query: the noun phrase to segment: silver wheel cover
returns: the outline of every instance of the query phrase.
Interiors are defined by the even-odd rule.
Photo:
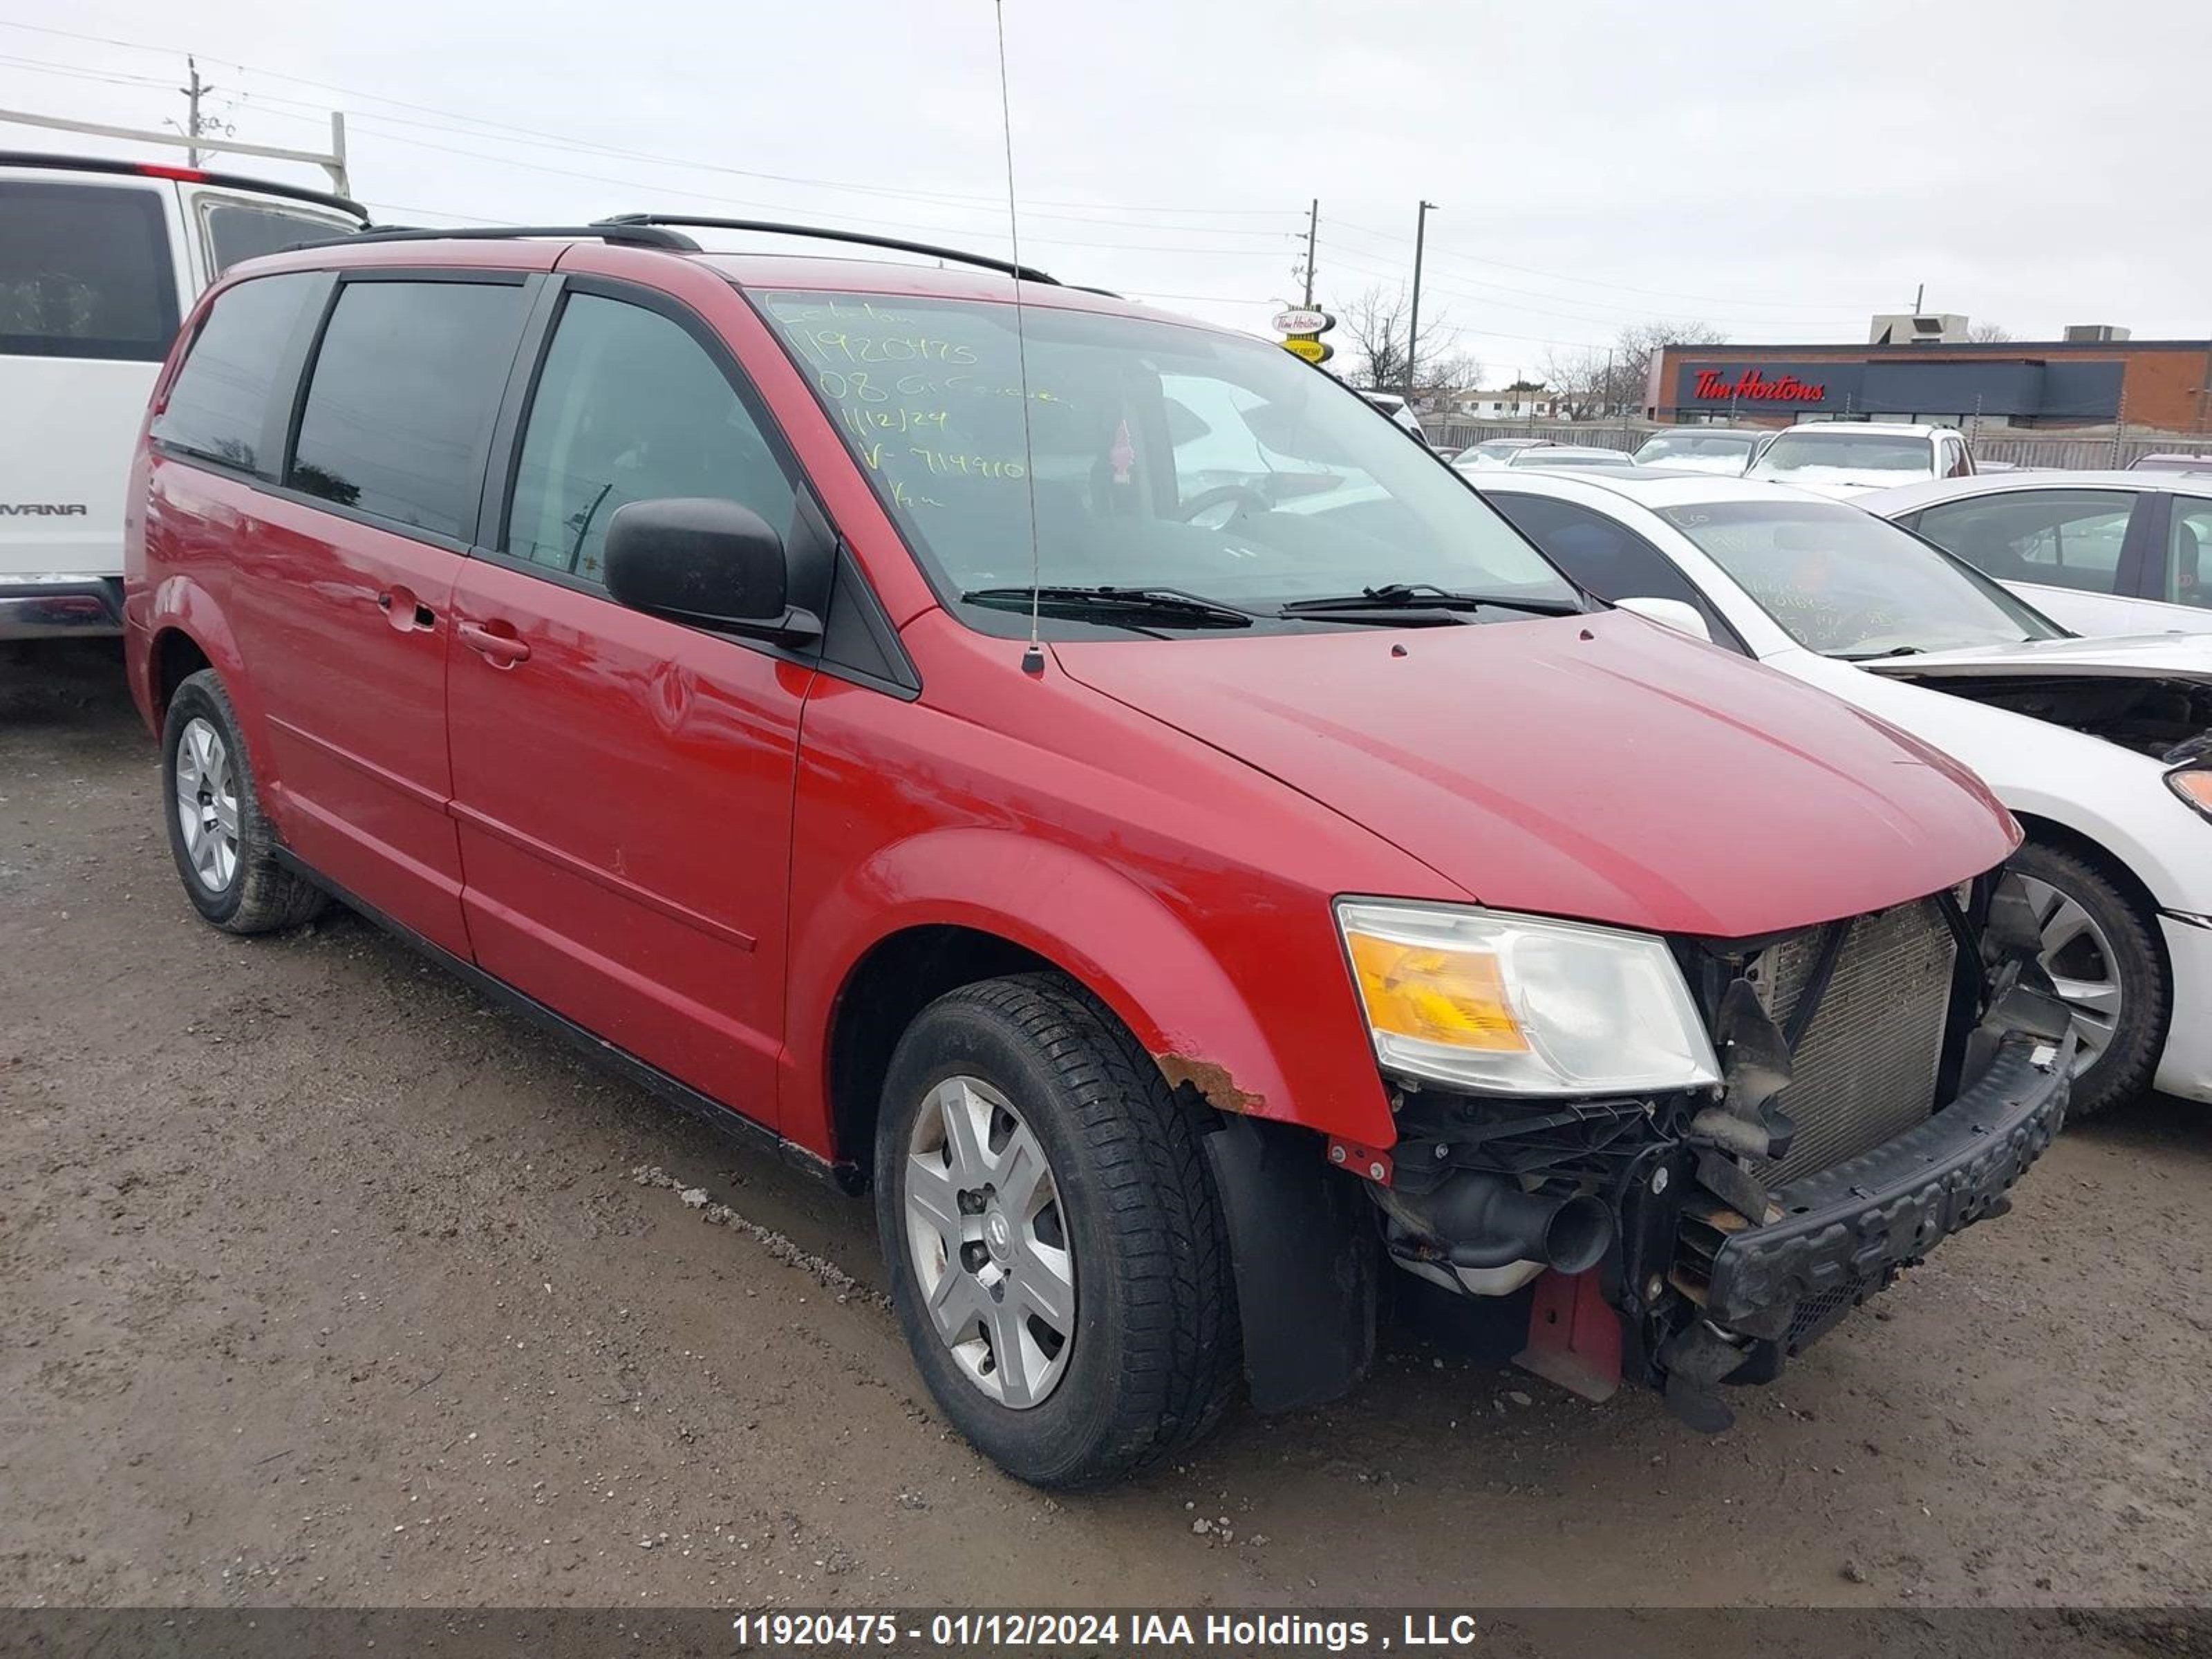
[[[2080,902],[2045,880],[2023,876],[2023,885],[2043,937],[2040,961],[2051,977],[2059,994],[2072,1008],[2079,1040],[2075,1073],[2078,1077],[2105,1054],[2112,1044],[2123,1009],[2123,991],[2117,957],[2110,939]]]
[[[177,745],[173,778],[177,813],[188,864],[194,879],[211,896],[228,890],[237,867],[239,851],[239,811],[232,762],[222,734],[205,718],[195,716],[185,724]]]
[[[1073,1347],[1077,1310],[1076,1263],[1054,1172],[1035,1133],[1006,1097],[978,1078],[960,1075],[939,1084],[926,1097],[911,1132],[902,1173],[906,1241],[925,1315],[967,1379],[988,1399],[1015,1410],[1032,1408],[1048,1397],[1064,1375]]]

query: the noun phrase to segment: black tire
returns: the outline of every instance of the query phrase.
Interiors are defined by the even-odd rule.
[[[2085,910],[2111,946],[2110,967],[2121,989],[2122,1009],[2103,1054],[2075,1077],[2068,1110],[2069,1119],[2083,1119],[2139,1096],[2148,1087],[2165,1044],[2171,1018],[2171,977],[2153,915],[2144,909],[2098,865],[2074,852],[2044,842],[2030,841],[2016,854],[2010,866],[2023,877],[2044,883]]]
[[[1203,1146],[1201,1107],[1171,1092],[1143,1048],[1097,1003],[1060,977],[1038,974],[982,981],[950,993],[925,1008],[902,1036],[890,1062],[877,1134],[875,1181],[878,1223],[899,1320],[922,1375],[940,1409],[977,1449],[1017,1479],[1061,1489],[1103,1481],[1194,1443],[1221,1419],[1241,1371],[1235,1292],[1224,1220]],[[1041,1401],[1018,1410],[988,1396],[963,1370],[928,1314],[905,1226],[908,1140],[932,1090],[949,1078],[979,1078],[1014,1106],[1042,1146],[1059,1194],[1059,1217],[1074,1259],[1075,1309],[1065,1370]]]
[[[173,854],[187,896],[205,920],[227,931],[246,935],[286,928],[312,920],[329,902],[321,890],[282,866],[274,854],[278,837],[261,808],[250,758],[234,708],[216,672],[207,668],[186,678],[171,699],[163,731],[161,805]],[[179,811],[179,750],[195,720],[211,726],[222,742],[236,808],[237,842],[234,866],[220,885],[194,867]]]

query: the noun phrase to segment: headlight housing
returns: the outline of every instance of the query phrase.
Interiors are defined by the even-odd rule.
[[[2191,764],[2178,768],[2166,774],[2166,780],[2169,787],[2184,800],[2206,817],[2212,817],[2212,766]]]
[[[1346,900],[1336,906],[1339,924],[1379,1062],[1387,1069],[1486,1092],[1525,1096],[1558,1096],[1684,1090],[1718,1082],[1718,1062],[1680,970],[1663,940],[1649,934],[1467,907],[1375,900]]]

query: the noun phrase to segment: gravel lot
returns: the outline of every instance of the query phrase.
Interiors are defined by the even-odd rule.
[[[116,653],[70,647],[0,663],[0,1599],[16,1603],[1061,1603],[2201,1604],[2211,1600],[2212,1114],[2156,1099],[2065,1135],[2002,1221],[1976,1230],[1833,1334],[1777,1388],[1739,1393],[1740,1423],[1717,1440],[1690,1434],[1641,1393],[1594,1408],[1528,1376],[1437,1353],[1401,1333],[1366,1388],[1334,1409],[1281,1420],[1241,1415],[1193,1462],[1110,1492],[1052,1500],[999,1477],[935,1419],[883,1306],[869,1214],[600,1075],[350,915],[252,942],[209,931],[179,893],[160,818],[155,750],[127,704]],[[679,1194],[696,1186],[739,1218],[719,1226]]]

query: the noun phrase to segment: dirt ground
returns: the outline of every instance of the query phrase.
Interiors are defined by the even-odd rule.
[[[2002,1220],[1975,1230],[1836,1332],[1774,1388],[1740,1392],[1736,1427],[1702,1439],[1634,1392],[1596,1408],[1527,1376],[1438,1354],[1401,1333],[1365,1388],[1333,1409],[1272,1421],[1242,1413],[1191,1462],[1106,1492],[1051,1499],[1002,1478],[950,1434],[929,1407],[884,1307],[869,1214],[597,1073],[350,915],[288,937],[240,941],[199,924],[178,889],[161,823],[154,747],[127,705],[115,653],[73,647],[0,663],[0,1600],[18,1603],[723,1605],[905,1603],[2164,1605],[2211,1602],[2212,1112],[2156,1099],[2066,1133]],[[676,1189],[697,1185],[752,1225],[709,1225]]]

